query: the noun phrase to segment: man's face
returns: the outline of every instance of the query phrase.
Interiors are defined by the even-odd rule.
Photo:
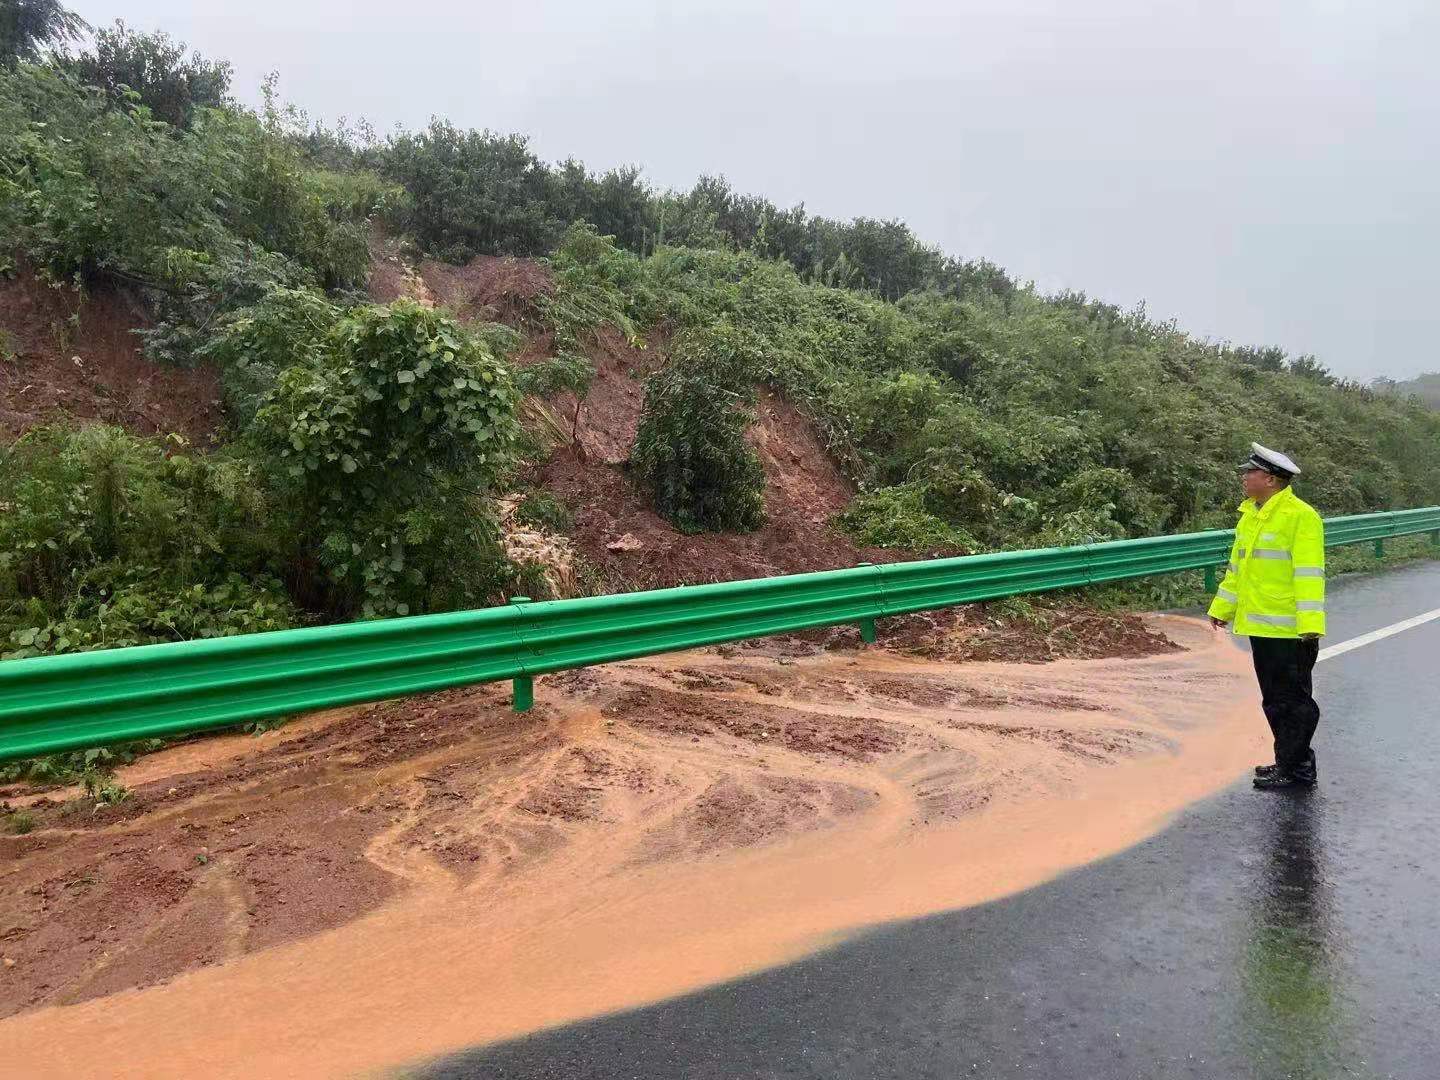
[[[1266,497],[1274,491],[1275,479],[1272,475],[1260,469],[1248,469],[1241,474],[1242,485],[1246,498],[1258,500]]]

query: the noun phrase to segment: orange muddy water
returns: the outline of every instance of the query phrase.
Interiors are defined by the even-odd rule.
[[[132,808],[111,820],[77,822],[41,804],[41,829],[0,846],[1,1061],[6,1075],[30,1077],[313,1077],[383,1075],[440,1053],[659,999],[801,956],[869,925],[993,900],[1135,843],[1266,755],[1267,742],[1244,654],[1191,619],[1154,620],[1184,650],[1141,658],[1027,665],[938,663],[875,650],[791,656],[724,650],[655,658],[545,679],[533,714],[509,715],[496,687],[352,711],[260,744],[187,745],[136,763]]]

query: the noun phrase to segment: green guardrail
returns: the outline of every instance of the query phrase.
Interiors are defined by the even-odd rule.
[[[200,730],[300,712],[498,680],[513,680],[515,709],[530,708],[536,675],[568,669],[809,628],[856,623],[865,641],[875,641],[875,619],[958,604],[1195,569],[1212,569],[1228,559],[1232,531],[1221,530],[1071,547],[1007,552],[557,601],[533,602],[518,597],[505,607],[0,662],[0,760]],[[1440,546],[1440,507],[1335,518],[1326,522],[1328,546],[1351,544],[1431,531]]]

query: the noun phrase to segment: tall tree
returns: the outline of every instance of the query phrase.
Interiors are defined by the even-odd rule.
[[[32,61],[40,58],[46,47],[62,51],[67,42],[78,39],[89,27],[80,17],[63,6],[56,0],[0,0],[0,66],[12,66],[20,61]]]

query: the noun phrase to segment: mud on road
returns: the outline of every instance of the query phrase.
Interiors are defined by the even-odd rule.
[[[492,1009],[483,1024],[449,1012],[409,1040],[373,1033],[388,1053],[423,1053],[663,993],[795,950],[812,929],[822,934],[914,906],[933,910],[1052,873],[1112,840],[1074,840],[987,874],[981,844],[968,886],[947,880],[931,896],[900,868],[872,869],[887,886],[855,890],[840,880],[858,864],[852,857],[792,876],[785,860],[901,850],[908,837],[960,828],[997,808],[1054,803],[1084,790],[1088,778],[1130,761],[1176,762],[1210,716],[1203,703],[1243,701],[1243,667],[1193,624],[1174,620],[1165,627],[1191,649],[1182,653],[1161,634],[1145,630],[1122,645],[1140,659],[1046,664],[972,664],[792,639],[654,658],[546,677],[530,714],[511,713],[505,687],[479,687],[307,718],[262,738],[232,736],[186,744],[142,760],[121,776],[132,798],[96,814],[77,800],[29,799],[37,830],[0,841],[0,1016],[0,1043],[20,1056],[76,1023],[107,1030],[91,1010],[115,1003],[114,1038],[134,1041],[135,1008],[168,990],[94,1000],[178,979],[188,1001],[200,977],[218,994],[229,977],[272,994],[299,972],[332,966],[305,951],[339,949],[346,962],[410,969],[404,1000],[456,1000],[437,965],[454,969],[455,945],[418,940],[447,919],[484,953],[486,978],[466,978],[471,993],[490,980],[528,982],[543,1004]],[[688,959],[586,980],[579,1000],[552,980],[569,965],[606,965],[616,917],[629,927],[652,917],[679,921],[646,937],[658,949],[670,940]],[[737,913],[758,896],[754,912],[734,922],[739,948],[712,924],[701,947],[683,909],[710,903],[698,871]],[[1185,791],[1160,784],[1117,818],[1117,837],[1168,810]],[[271,1064],[310,1074],[381,1064],[361,1038],[346,1061]],[[804,898],[781,902],[786,890],[814,888],[836,907],[792,923],[775,912],[806,912]],[[336,994],[368,994],[375,972],[351,985],[337,977]],[[1230,776],[1229,759],[1211,761],[1216,786]],[[359,1026],[366,1011],[332,1003]],[[247,967],[280,963],[289,976]],[[247,1072],[235,1061],[211,1075]]]

